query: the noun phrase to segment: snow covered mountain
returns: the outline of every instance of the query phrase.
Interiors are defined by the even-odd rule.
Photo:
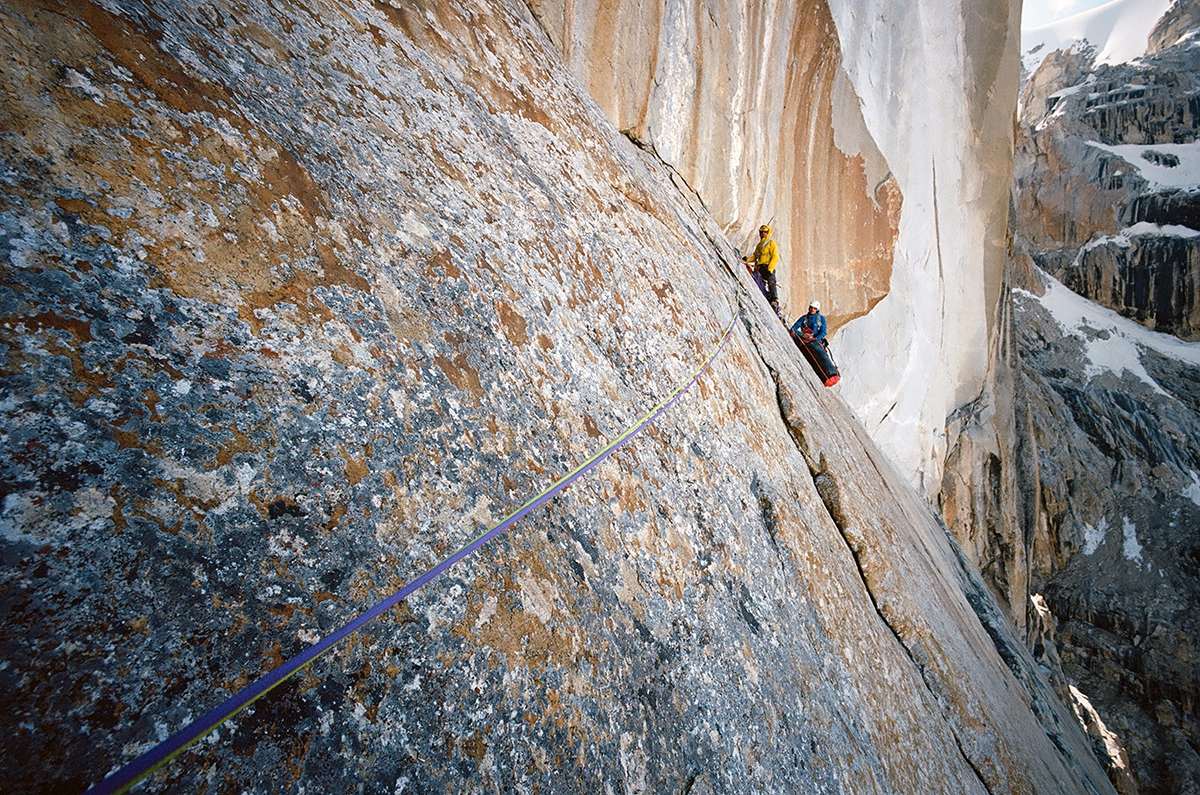
[[[1023,138],[1016,155],[1016,195],[1021,223],[1019,233],[1039,266],[1076,290],[1150,326],[1191,339],[1200,333],[1200,305],[1195,294],[1200,218],[1200,47],[1186,37],[1180,42],[1127,63],[1107,63],[1091,48],[1050,53],[1025,83],[1022,95]]]
[[[1022,63],[1026,71],[1032,73],[1046,56],[1055,51],[1090,47],[1095,49],[1097,64],[1130,62],[1146,52],[1152,30],[1176,0],[1113,0],[1106,4],[1040,27],[1021,30]]]
[[[1200,629],[1189,606],[1200,601],[1196,529],[1200,522],[1200,251],[1200,50],[1195,40],[1200,4],[1124,0],[1025,34],[1026,66],[1037,67],[1024,81],[1014,179],[1013,327],[1017,415],[1028,422],[1019,462],[1029,556],[1031,603],[1045,608],[1030,612],[1031,643],[1049,667],[1063,671],[1062,692],[1089,721],[1118,791],[1148,793],[1198,792],[1200,728],[1193,709],[1200,691]]]

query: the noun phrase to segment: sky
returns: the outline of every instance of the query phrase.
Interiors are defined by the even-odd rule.
[[[1055,21],[1102,5],[1110,0],[1024,0],[1021,29],[1041,27]]]

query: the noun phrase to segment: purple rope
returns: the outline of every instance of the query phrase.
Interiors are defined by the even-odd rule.
[[[577,479],[595,467],[661,415],[687,391],[709,367],[728,341],[734,324],[732,319],[718,346],[691,378],[607,446],[540,494],[527,502],[494,527],[334,632],[245,687],[222,703],[88,789],[84,795],[107,795],[125,792],[162,765],[181,753],[208,733],[252,704],[323,654],[499,535],[532,511],[547,503]]]

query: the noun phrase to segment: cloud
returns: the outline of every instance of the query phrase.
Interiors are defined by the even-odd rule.
[[[1050,10],[1056,19],[1069,15],[1077,4],[1077,0],[1047,0],[1047,4]]]

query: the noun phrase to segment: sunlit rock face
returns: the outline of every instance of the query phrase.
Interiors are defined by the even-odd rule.
[[[750,246],[758,223],[772,219],[781,241],[783,298],[791,319],[816,297],[836,328],[876,307],[837,335],[839,356],[846,363],[840,391],[912,482],[930,495],[936,492],[947,450],[946,416],[980,394],[987,376],[988,336],[996,320],[1004,258],[1013,140],[1012,114],[1019,73],[1018,45],[1019,3],[815,2],[790,4],[584,3],[534,1],[530,6],[576,73],[619,128],[651,147],[692,186],[737,245]]]
[[[1030,616],[1031,647],[1050,668],[1063,670],[1060,693],[1080,713],[1092,713],[1091,728],[1097,751],[1109,759],[1110,777],[1121,792],[1160,793],[1192,792],[1200,774],[1200,726],[1194,713],[1200,690],[1199,626],[1194,606],[1200,599],[1196,528],[1200,521],[1200,417],[1196,386],[1200,381],[1200,353],[1171,336],[1152,333],[1068,291],[1062,284],[1035,279],[1015,295],[1019,355],[1018,416],[1028,417],[1021,476],[1031,591],[1056,629]]]
[[[846,384],[845,396],[876,439],[922,491],[932,497],[938,491],[949,444],[946,421],[954,411],[980,396],[987,384],[991,342],[997,330],[1006,247],[1013,126],[1013,102],[1019,75],[1018,40],[1020,4],[1003,2],[939,4],[880,2],[831,2],[848,75],[863,101],[863,118],[895,175],[904,200],[889,294],[869,315],[850,323],[836,338],[840,349],[863,369],[863,377]]]
[[[604,445],[695,371],[732,320],[732,337],[709,371],[661,421],[547,507],[154,775],[145,791],[445,792],[748,791],[1071,793],[1112,792],[1083,735],[969,563],[833,392],[819,386],[747,280],[720,225],[659,159],[629,142],[593,102],[523,3],[30,3],[1,12],[3,115],[0,461],[0,655],[0,773],[12,791],[78,791],[428,568]]]
[[[1150,35],[1148,42],[1148,54],[1156,54],[1164,50],[1194,41],[1200,24],[1200,5],[1191,0],[1184,0],[1173,4],[1156,24]]]
[[[780,296],[789,318],[804,312],[810,300],[819,298],[833,328],[868,311],[887,293],[902,202],[897,183],[862,119],[859,99],[844,70],[837,35],[825,0],[792,3],[724,3],[558,2],[536,0],[529,5],[564,58],[614,124],[633,139],[653,149],[695,191],[735,244],[748,251],[756,244],[759,224],[773,223],[781,247]]]

